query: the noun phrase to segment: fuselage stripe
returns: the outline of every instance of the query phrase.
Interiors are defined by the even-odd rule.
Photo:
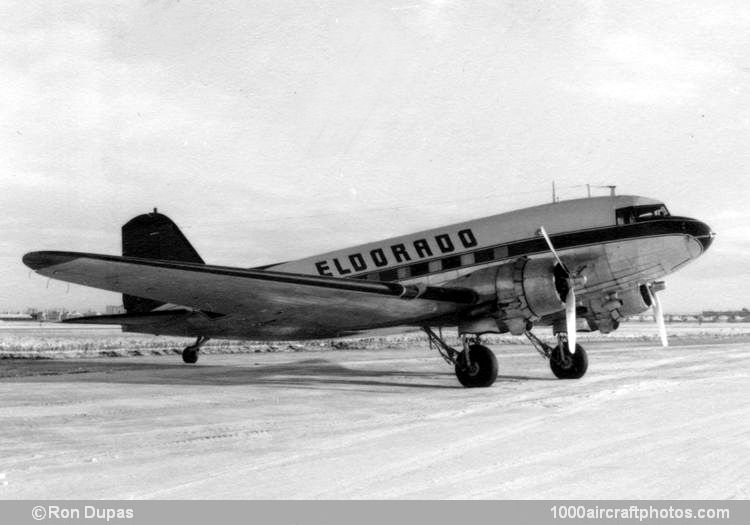
[[[453,271],[519,257],[539,254],[549,251],[544,239],[540,237],[488,246],[484,246],[479,249],[441,257],[435,257],[374,271],[364,272],[347,276],[354,279],[391,282],[406,280]],[[639,223],[598,228],[555,234],[550,237],[558,251],[617,241],[667,235],[688,235],[698,238],[704,233],[701,229],[703,223],[682,217],[671,217],[667,219],[646,221]],[[461,263],[462,259],[470,259],[471,262]]]

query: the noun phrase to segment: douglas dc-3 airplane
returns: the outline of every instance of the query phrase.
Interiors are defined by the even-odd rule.
[[[566,379],[581,378],[588,368],[587,354],[576,342],[576,330],[609,333],[617,328],[622,318],[653,308],[663,344],[667,343],[660,304],[655,293],[665,286],[661,279],[702,254],[710,245],[715,235],[707,225],[695,219],[672,216],[662,202],[644,197],[615,195],[550,203],[283,263],[247,269],[206,264],[175,224],[157,211],[135,217],[122,227],[122,256],[53,251],[30,252],[22,261],[39,274],[60,280],[122,293],[126,314],[69,319],[72,323],[120,324],[124,331],[198,338],[182,351],[185,363],[196,363],[200,347],[210,338],[281,340],[343,337],[382,327],[409,326],[422,328],[444,359],[454,366],[459,383],[467,387],[490,387],[498,372],[495,354],[480,343],[480,336],[490,333],[524,334],[549,362],[555,377]],[[558,342],[553,348],[530,332],[534,325],[551,326]],[[439,334],[444,326],[456,326],[463,348],[451,348]]]

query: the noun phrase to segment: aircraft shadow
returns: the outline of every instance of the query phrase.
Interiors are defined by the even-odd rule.
[[[133,362],[124,357],[122,362],[111,360],[101,361],[93,359],[29,360],[8,359],[0,360],[0,382],[74,382],[78,383],[105,382],[130,384],[219,385],[259,385],[323,389],[369,387],[375,391],[384,387],[446,389],[464,388],[450,380],[454,375],[452,370],[440,371],[420,371],[359,369],[346,367],[326,359],[314,358],[288,363],[274,364],[251,363],[233,366],[204,364],[193,366],[180,363],[169,364],[137,361]],[[508,382],[549,380],[553,378],[512,375],[499,375],[496,382]],[[208,362],[212,356],[208,355],[203,358]]]

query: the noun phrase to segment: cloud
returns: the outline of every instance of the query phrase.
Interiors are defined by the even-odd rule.
[[[730,56],[733,46],[727,39],[717,40],[715,32],[702,29],[710,16],[716,25],[722,23],[716,16],[715,9],[704,4],[685,3],[676,14],[671,6],[649,5],[649,14],[643,14],[643,6],[594,2],[588,2],[585,14],[578,25],[578,32],[587,48],[581,57],[586,63],[576,69],[580,74],[576,81],[563,80],[560,85],[569,92],[584,91],[611,101],[637,105],[659,105],[665,107],[675,107],[696,99],[713,87],[725,81],[738,71]],[[737,8],[734,12],[741,16],[742,8]]]
[[[601,43],[603,54],[611,64],[600,69],[603,78],[592,81],[592,89],[601,96],[637,104],[653,104],[676,105],[698,96],[702,89],[728,75],[730,69],[720,62],[715,61],[711,62],[688,56],[675,46],[664,43],[657,44],[652,38],[641,35],[623,33],[604,37]]]

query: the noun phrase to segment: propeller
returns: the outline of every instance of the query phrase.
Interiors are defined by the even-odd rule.
[[[576,349],[576,330],[577,326],[576,311],[576,301],[574,289],[575,281],[574,276],[563,262],[556,251],[544,227],[542,225],[540,232],[558,263],[564,272],[568,283],[568,289],[565,300],[566,329],[567,333],[568,347],[571,354],[575,353]]]
[[[663,347],[668,347],[668,341],[664,317],[662,306],[656,292],[651,286],[647,286],[651,299],[652,307],[654,315],[658,328],[661,341]]]

